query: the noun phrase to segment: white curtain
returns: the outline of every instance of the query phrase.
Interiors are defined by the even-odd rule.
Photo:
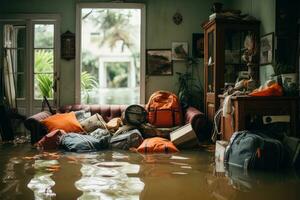
[[[11,48],[13,48],[15,33],[13,25],[5,25],[4,28],[4,47],[5,51],[4,64],[4,77],[5,93],[6,99],[11,109],[15,109],[17,108],[16,101],[16,93],[14,77],[14,71],[13,64],[14,60],[13,59],[16,52]]]

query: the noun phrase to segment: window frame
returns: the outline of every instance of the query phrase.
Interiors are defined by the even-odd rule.
[[[82,52],[81,43],[81,13],[82,9],[89,8],[109,8],[140,9],[141,11],[141,26],[140,57],[140,104],[145,104],[145,92],[146,94],[145,87],[145,63],[146,29],[146,9],[145,4],[139,3],[77,3],[76,8],[76,37],[77,35],[76,44],[76,60],[75,67],[76,65],[75,74],[75,103],[80,104],[81,102],[81,77],[80,79],[81,71],[81,50]]]

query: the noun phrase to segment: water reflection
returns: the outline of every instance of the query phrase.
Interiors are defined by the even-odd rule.
[[[144,183],[137,177],[131,177],[138,174],[141,166],[135,164],[131,164],[127,162],[112,161],[110,162],[99,162],[94,164],[90,164],[86,159],[86,162],[82,164],[81,170],[82,176],[80,180],[76,181],[75,186],[78,190],[82,191],[84,193],[77,199],[139,199],[139,196],[144,187]],[[119,158],[122,156],[118,155],[117,157]]]
[[[214,165],[214,154],[201,151],[181,152],[177,154],[161,154],[143,155],[122,151],[104,151],[86,154],[68,153],[39,153],[34,150],[30,150],[30,146],[12,145],[5,147],[0,145],[0,196],[0,200],[13,199],[136,199],[146,200],[157,199],[189,200],[188,199],[220,200],[273,199],[299,199],[300,193],[300,185],[299,174],[291,168],[281,172],[259,172],[238,170],[231,168],[226,170],[221,166]]]
[[[5,195],[5,194],[9,193],[17,195],[19,192],[20,194],[20,180],[17,179],[20,177],[17,177],[16,170],[17,165],[18,165],[23,161],[16,157],[11,157],[13,158],[10,158],[5,166],[5,170],[3,172],[3,177],[1,181],[4,185],[4,187],[1,187],[0,192],[0,198],[4,197]]]
[[[51,177],[55,171],[59,170],[59,164],[57,160],[35,160],[33,166],[36,172],[34,176],[30,181],[27,186],[34,192],[34,196],[36,200],[51,199],[57,195],[52,191],[52,188],[55,184]]]

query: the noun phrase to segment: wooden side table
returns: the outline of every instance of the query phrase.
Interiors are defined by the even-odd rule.
[[[262,97],[240,96],[234,96],[230,98],[232,100],[231,104],[234,108],[234,112],[233,116],[225,117],[221,116],[221,125],[222,139],[228,141],[234,132],[244,130],[248,128],[247,126],[255,116],[260,116],[259,117],[271,115],[290,115],[290,120],[289,129],[290,131],[289,136],[300,137],[300,133],[297,133],[297,127],[299,124],[299,116],[298,112],[299,106],[299,97]],[[219,95],[221,105],[223,105],[224,97],[223,95]]]

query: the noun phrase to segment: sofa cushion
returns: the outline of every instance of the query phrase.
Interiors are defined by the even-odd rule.
[[[41,121],[47,128],[49,133],[57,129],[60,129],[65,131],[66,132],[85,132],[81,125],[80,124],[77,120],[74,112],[69,112],[71,113],[56,114],[49,117]]]

